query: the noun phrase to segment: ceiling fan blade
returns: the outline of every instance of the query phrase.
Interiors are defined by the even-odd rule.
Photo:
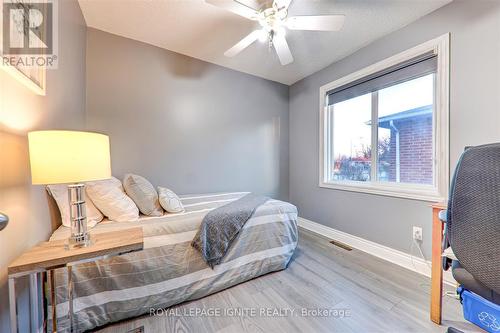
[[[262,7],[262,4],[258,1],[260,0],[236,0],[236,1],[245,6],[253,9],[257,11]]]
[[[281,8],[287,9],[290,5],[292,1],[293,0],[274,0],[273,5],[275,7],[279,9],[283,9]]]
[[[320,16],[299,16],[289,17],[286,22],[287,27],[292,30],[300,30],[323,31],[337,31],[341,30],[344,24],[345,19],[345,15],[322,15]]]
[[[205,0],[205,2],[212,5],[232,12],[243,17],[253,20],[257,20],[258,13],[255,9],[251,8],[246,5],[235,0]]]
[[[254,42],[259,38],[261,32],[259,30],[255,30],[245,37],[232,47],[223,54],[227,57],[234,57]]]
[[[289,64],[293,62],[294,60],[287,42],[283,33],[278,33],[280,34],[276,34],[273,38],[273,44],[281,64],[284,66]]]

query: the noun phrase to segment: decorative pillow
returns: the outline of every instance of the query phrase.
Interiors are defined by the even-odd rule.
[[[143,177],[137,175],[131,174],[126,174],[123,180],[123,184],[125,191],[129,197],[133,200],[139,209],[139,211],[145,215],[150,216],[163,216],[163,210],[159,202],[158,198],[158,194],[151,183]]]
[[[139,210],[131,198],[125,194],[121,181],[113,177],[110,179],[92,182],[88,182],[86,185],[86,194],[90,197],[97,208],[107,217],[111,220],[119,222],[130,221],[136,221],[139,217]]]
[[[49,193],[55,200],[59,209],[61,216],[62,224],[66,227],[71,227],[70,214],[69,200],[68,193],[68,188],[66,184],[57,184],[55,185],[48,185],[47,189]],[[85,199],[86,203],[87,227],[92,228],[93,227],[104,218],[103,214],[97,209],[90,198],[87,195]]]
[[[162,187],[158,187],[159,201],[164,210],[170,213],[177,213],[182,212],[185,210],[181,201],[177,195],[171,190],[167,188]]]

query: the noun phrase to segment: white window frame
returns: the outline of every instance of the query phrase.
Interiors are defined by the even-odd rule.
[[[324,85],[320,88],[319,161],[319,186],[323,188],[360,192],[388,196],[427,201],[439,201],[447,199],[449,183],[449,65],[449,57],[450,33],[441,36],[374,64],[356,72]],[[435,99],[433,117],[433,145],[434,157],[433,184],[429,185],[374,181],[328,181],[325,171],[327,170],[330,145],[327,132],[329,128],[325,121],[327,109],[327,93],[334,89],[414,58],[429,52],[434,52],[437,56],[437,72],[435,76]],[[371,160],[376,162],[376,155]]]

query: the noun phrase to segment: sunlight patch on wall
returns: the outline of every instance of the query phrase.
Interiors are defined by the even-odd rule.
[[[41,121],[40,104],[39,102],[42,97],[36,95],[31,91],[22,86],[3,71],[0,71],[0,127],[3,127],[14,132],[26,132],[36,127],[37,124]]]

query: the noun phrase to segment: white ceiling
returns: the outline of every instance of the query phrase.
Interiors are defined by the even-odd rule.
[[[294,0],[289,9],[289,16],[298,15],[345,14],[346,20],[343,29],[339,32],[288,31],[286,37],[289,43],[295,61],[287,66],[281,66],[274,51],[269,52],[267,43],[256,42],[234,58],[227,58],[222,54],[256,27],[257,23],[205,3],[200,0],[79,0],[87,25],[94,28],[144,42],[176,52],[243,72],[286,84],[292,84],[305,77],[352,53],[373,41],[408,24],[448,3],[453,0]]]

